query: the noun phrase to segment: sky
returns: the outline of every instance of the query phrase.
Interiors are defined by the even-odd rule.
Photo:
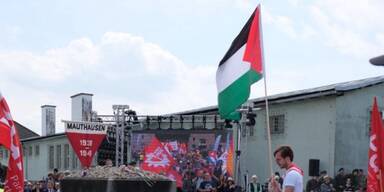
[[[383,75],[384,69],[370,65],[368,60],[373,57],[384,54],[384,28],[382,24],[384,0],[290,0],[268,1],[234,0],[191,0],[187,1],[173,0],[142,0],[138,1],[124,0],[112,0],[108,1],[96,0],[43,0],[27,1],[0,1],[0,91],[7,101],[14,119],[37,133],[41,134],[41,105],[56,105],[56,132],[63,132],[63,124],[60,120],[71,120],[71,96],[83,92],[93,94],[93,110],[104,115],[112,114],[112,104],[127,104],[140,115],[154,115],[171,113],[217,105],[217,95],[215,75],[219,62],[258,4],[261,3],[266,78],[268,95]],[[251,98],[264,97],[263,80],[252,86]]]

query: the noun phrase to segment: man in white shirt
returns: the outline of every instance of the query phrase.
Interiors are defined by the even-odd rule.
[[[286,175],[285,175],[282,188],[281,189],[277,181],[272,177],[270,178],[271,190],[273,192],[303,192],[303,173],[302,169],[298,167],[294,162],[293,164],[293,150],[288,146],[280,146],[275,150],[274,154],[275,160],[278,166],[283,169],[286,169]]]

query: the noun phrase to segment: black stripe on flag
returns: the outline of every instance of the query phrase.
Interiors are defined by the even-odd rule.
[[[255,10],[241,31],[238,35],[233,41],[229,49],[221,61],[220,60],[219,66],[226,62],[230,57],[234,54],[245,44],[246,44],[253,19],[255,15],[256,11]]]

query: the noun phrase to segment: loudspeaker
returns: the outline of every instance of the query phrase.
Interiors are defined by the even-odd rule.
[[[309,162],[309,176],[319,176],[319,168],[320,160],[318,159],[310,159]]]

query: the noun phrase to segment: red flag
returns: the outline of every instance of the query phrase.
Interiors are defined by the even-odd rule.
[[[176,141],[169,141],[171,142],[167,142],[167,146],[169,150],[170,149],[172,151],[177,151],[178,149],[178,142]]]
[[[179,143],[178,150],[179,148],[179,153],[182,154],[186,154],[187,152],[187,147],[186,143]]]
[[[163,172],[162,173],[166,174],[170,167],[174,165],[174,160],[172,156],[164,149],[164,147],[156,137],[153,137],[153,138],[150,144],[145,147],[144,151],[145,155],[144,156],[144,160],[142,164],[142,169],[145,170],[154,172],[159,173]]]
[[[170,169],[167,174],[167,177],[172,180],[175,181],[176,181],[176,186],[181,188],[182,186],[182,176],[176,171],[172,169]]]
[[[380,115],[377,104],[376,98],[375,96],[371,114],[371,130],[370,137],[369,152],[369,156],[367,186],[367,192],[383,192],[383,173],[384,168],[383,163],[383,146],[384,142],[382,141],[384,138],[383,134],[384,134],[381,115]]]
[[[5,192],[23,192],[24,188],[23,162],[22,155],[22,149],[18,134],[14,123],[8,106],[5,100],[0,93],[0,144],[4,145],[10,152],[11,154],[9,158],[7,173],[4,189]]]

